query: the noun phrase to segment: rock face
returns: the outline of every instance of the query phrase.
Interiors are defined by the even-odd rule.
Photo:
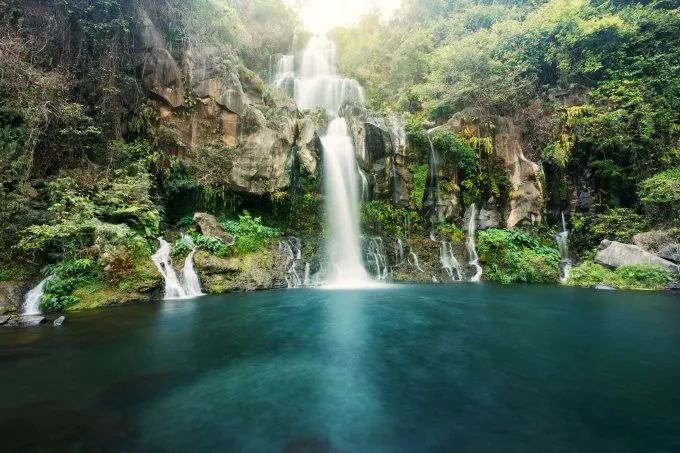
[[[217,294],[232,291],[245,291],[278,288],[286,287],[285,278],[285,257],[274,247],[269,247],[257,252],[238,257],[222,258],[214,256],[204,251],[197,252],[194,257],[194,261],[200,275],[201,281],[206,292],[212,294]]]
[[[478,137],[492,137],[495,154],[503,161],[507,176],[511,183],[513,192],[506,221],[507,227],[512,228],[525,220],[535,223],[540,223],[544,200],[543,188],[539,178],[541,171],[540,166],[525,157],[523,150],[523,140],[521,130],[515,118],[497,116],[487,117],[488,121],[483,121],[484,115],[473,110],[465,110],[454,115],[445,126],[456,133],[462,133],[466,130],[471,131]]]
[[[7,281],[5,282],[0,282],[0,315],[20,310],[24,300],[25,295],[33,286],[31,282],[21,281]]]
[[[234,237],[228,233],[226,231],[219,222],[217,218],[210,214],[198,212],[194,214],[194,219],[198,225],[201,231],[201,233],[207,236],[212,236],[220,238],[227,245],[233,245],[235,241]]]
[[[594,262],[612,268],[616,268],[623,265],[631,265],[648,264],[660,266],[672,272],[680,273],[680,267],[673,263],[660,257],[646,251],[636,245],[626,244],[614,241],[603,240],[599,246]]]

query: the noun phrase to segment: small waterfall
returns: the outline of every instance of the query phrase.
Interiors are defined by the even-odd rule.
[[[199,277],[194,264],[193,258],[196,251],[196,247],[191,237],[183,233],[181,238],[191,244],[192,250],[186,258],[184,264],[181,275],[181,283],[187,297],[195,297],[204,295],[202,291]]]
[[[48,278],[43,279],[39,284],[28,292],[25,297],[25,301],[23,307],[23,315],[37,315],[41,314],[40,305],[41,299],[44,293],[44,287],[51,277],[46,277]]]
[[[469,265],[475,268],[475,274],[470,279],[470,281],[475,282],[480,281],[483,271],[482,267],[479,264],[479,258],[476,249],[475,237],[476,229],[476,221],[477,213],[475,204],[474,203],[470,205],[469,212],[469,217],[467,227],[466,246],[469,258]]]
[[[401,238],[397,237],[396,239],[395,256],[395,264],[398,265],[402,264],[404,260],[404,247]]]
[[[427,185],[428,187],[428,195],[427,204],[429,207],[431,223],[439,219],[438,207],[440,202],[439,197],[438,185],[439,185],[438,175],[439,169],[439,158],[428,131],[427,136],[430,147],[430,154]]]
[[[389,275],[389,269],[387,256],[382,238],[377,237],[367,239],[366,252],[366,259],[369,269],[374,273],[376,280],[386,280]]]
[[[403,118],[400,116],[393,116],[388,118],[386,123],[390,135],[391,145],[391,156],[390,175],[392,191],[392,201],[396,206],[399,201],[398,179],[397,166],[397,156],[399,151],[404,149],[406,145],[406,135]]]
[[[452,279],[454,281],[458,281],[462,280],[462,276],[461,267],[458,261],[454,256],[451,242],[447,241],[441,241],[440,252],[440,260],[442,267]]]
[[[561,215],[562,230],[555,236],[561,259],[559,264],[560,280],[563,284],[568,280],[572,267],[572,262],[569,256],[568,239],[569,233],[566,222],[564,213],[562,210]]]
[[[302,264],[302,243],[300,239],[296,237],[292,237],[287,240],[280,241],[278,249],[285,254],[286,258],[284,266],[286,270],[285,279],[287,284],[287,288],[299,288],[305,286],[311,286],[310,277],[310,265],[308,262],[304,263],[304,273],[301,279],[299,269]]]
[[[185,260],[181,275],[181,282],[172,266],[171,249],[170,244],[162,238],[158,238],[160,246],[156,253],[150,257],[165,280],[165,288],[164,299],[179,299],[195,297],[202,295],[200,281],[193,262],[193,256],[195,252],[195,248],[191,242],[193,249]]]
[[[412,265],[419,271],[423,273],[425,273],[425,271],[421,268],[417,254],[412,251],[410,252],[411,260],[408,262]]]

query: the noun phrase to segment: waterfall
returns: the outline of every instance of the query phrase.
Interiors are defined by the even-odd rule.
[[[439,217],[438,212],[439,199],[438,184],[439,159],[428,130],[427,136],[430,147],[430,154],[428,174],[428,198],[427,203],[430,209],[430,218],[432,222],[436,221]]]
[[[305,261],[304,268],[304,272],[303,277],[300,277],[299,268],[302,262],[302,243],[300,239],[296,237],[292,237],[287,240],[282,240],[279,244],[278,249],[285,254],[286,260],[283,267],[286,269],[285,279],[287,284],[287,288],[299,288],[305,286],[311,286],[310,275],[310,264]]]
[[[360,237],[360,199],[359,186],[361,181],[361,195],[367,197],[368,185],[359,171],[354,148],[346,120],[338,116],[341,108],[347,102],[363,105],[364,99],[363,90],[357,81],[341,77],[337,71],[336,45],[325,36],[313,36],[309,41],[306,48],[300,53],[300,62],[295,62],[295,52],[280,59],[277,65],[278,70],[273,83],[280,88],[292,87],[293,95],[300,110],[309,110],[323,107],[330,121],[326,131],[322,136],[326,213],[328,266],[327,284],[338,287],[354,287],[368,284],[370,279],[362,261]]]
[[[193,258],[196,251],[196,248],[191,237],[183,233],[181,238],[191,244],[192,250],[186,258],[184,264],[181,275],[181,283],[187,297],[195,297],[204,295],[202,291],[199,277],[194,264]]]
[[[411,251],[410,254],[412,261],[410,261],[410,265],[411,264],[419,271],[425,273],[425,271],[421,268],[417,254],[415,252]]]
[[[462,276],[461,267],[458,261],[454,256],[451,242],[447,241],[441,241],[440,250],[440,260],[442,267],[452,279],[454,281],[458,281],[462,280]]]
[[[470,212],[468,221],[467,230],[466,244],[469,260],[469,265],[475,268],[475,274],[470,279],[470,281],[475,282],[480,281],[483,271],[482,267],[479,264],[479,258],[476,249],[475,237],[476,229],[476,219],[477,213],[475,204],[474,203],[470,205],[469,212]]]
[[[382,238],[380,237],[375,237],[367,239],[366,254],[366,260],[376,279],[379,280],[386,280],[389,275],[389,269],[387,256]]]
[[[403,118],[400,116],[389,117],[386,123],[387,124],[391,142],[390,176],[392,189],[392,199],[394,204],[397,205],[399,201],[397,162],[397,155],[399,150],[403,150],[406,145],[406,136]]]
[[[156,253],[150,257],[165,280],[165,288],[164,299],[178,299],[194,297],[202,295],[200,283],[198,276],[193,263],[193,256],[195,252],[195,247],[185,260],[182,272],[182,282],[178,277],[172,265],[171,250],[170,244],[162,238],[158,238],[160,246]]]
[[[560,232],[555,236],[561,259],[559,265],[560,279],[562,283],[566,282],[568,280],[572,266],[572,262],[569,257],[568,240],[569,233],[566,222],[563,210],[561,213],[561,224],[562,228]]]
[[[25,301],[23,307],[23,315],[37,315],[41,314],[40,305],[41,299],[44,293],[44,287],[47,282],[52,277],[48,277],[43,279],[39,284],[28,292],[25,297]]]
[[[395,256],[395,264],[398,265],[402,264],[404,260],[404,247],[401,238],[397,237],[396,239]]]

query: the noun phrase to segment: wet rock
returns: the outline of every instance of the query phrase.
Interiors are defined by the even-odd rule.
[[[35,327],[40,325],[46,322],[46,317],[39,315],[16,315],[9,318],[5,324],[6,326],[15,327]]]
[[[8,315],[3,315],[1,316],[0,317],[0,325],[5,325],[10,318],[10,316]]]
[[[242,256],[227,258],[216,257],[204,251],[197,252],[194,257],[195,264],[206,292],[216,294],[232,291],[244,291],[268,289],[285,287],[285,257],[273,244],[264,249]]]
[[[594,286],[594,289],[601,290],[617,290],[617,288],[610,286],[602,284],[598,284]]]
[[[612,268],[616,268],[623,265],[633,265],[646,264],[657,265],[675,273],[680,273],[680,267],[676,264],[644,250],[636,245],[626,244],[614,241],[603,240],[599,246],[594,262]]]
[[[198,212],[194,214],[194,219],[198,225],[202,234],[208,236],[212,236],[220,238],[225,244],[230,246],[235,243],[235,239],[231,234],[227,233],[223,226],[219,222],[217,218],[211,214]]]
[[[667,288],[670,290],[680,291],[680,282],[677,282],[669,284]]]
[[[65,316],[61,316],[54,320],[53,325],[56,327],[61,327],[66,321],[66,320]]]
[[[299,161],[301,166],[310,176],[314,177],[318,176],[317,168],[322,150],[322,144],[316,130],[316,126],[310,118],[303,118],[298,123],[298,136],[297,140],[298,152],[297,150]]]

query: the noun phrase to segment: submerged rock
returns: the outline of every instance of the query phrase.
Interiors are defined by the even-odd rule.
[[[194,219],[198,225],[202,234],[208,236],[212,236],[220,238],[225,244],[230,246],[235,243],[234,237],[226,231],[215,216],[207,213],[198,212],[194,214]]]
[[[616,268],[623,265],[639,265],[643,264],[656,265],[660,266],[674,273],[680,273],[680,267],[672,262],[644,250],[638,246],[629,244],[625,244],[615,241],[603,240],[599,246],[594,262],[612,268]]]

